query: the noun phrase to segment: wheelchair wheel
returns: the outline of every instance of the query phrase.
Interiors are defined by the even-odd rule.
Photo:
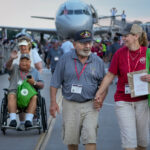
[[[7,107],[7,102],[6,98],[3,98],[2,101],[1,106],[0,119],[0,127],[4,135],[5,135],[6,128],[3,127],[6,126],[7,126],[8,110]]]
[[[47,129],[47,113],[46,109],[45,98],[42,97],[41,102],[41,117],[42,121],[43,131],[44,133]]]

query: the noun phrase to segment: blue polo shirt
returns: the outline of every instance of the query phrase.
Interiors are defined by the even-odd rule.
[[[94,98],[99,85],[101,82],[105,74],[103,60],[94,54],[91,53],[91,54],[86,61],[87,65],[85,69],[78,80],[77,74],[75,68],[75,59],[78,73],[79,75],[85,65],[83,64],[82,64],[78,58],[77,53],[76,55],[76,50],[72,51],[63,55],[57,64],[53,76],[52,75],[50,86],[52,87],[59,88],[61,84],[62,86],[62,93],[65,99],[72,101],[81,102],[83,102]],[[72,93],[71,90],[71,88],[73,84],[82,86],[82,90],[81,94]]]
[[[50,60],[50,62],[51,70],[54,71],[57,63],[62,55],[63,55],[63,51],[60,47],[56,49],[51,48],[50,50],[49,50],[47,58],[51,59]],[[57,61],[56,59],[57,57]]]

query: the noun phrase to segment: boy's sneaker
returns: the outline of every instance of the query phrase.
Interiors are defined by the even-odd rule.
[[[25,128],[32,127],[32,122],[28,120],[24,122],[26,123],[24,124]]]
[[[9,126],[12,127],[16,127],[17,126],[17,122],[14,118],[14,120],[11,120]]]

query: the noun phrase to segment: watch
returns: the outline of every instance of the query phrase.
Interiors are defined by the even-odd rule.
[[[35,86],[37,84],[36,80],[33,85]]]

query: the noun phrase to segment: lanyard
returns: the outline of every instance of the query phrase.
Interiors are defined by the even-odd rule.
[[[86,62],[82,69],[80,73],[81,74],[78,74],[76,62],[76,59],[74,59],[75,65],[75,69],[77,76],[78,80],[79,80],[81,75],[84,71],[87,65],[87,64]]]
[[[29,73],[25,73],[24,76],[20,70],[20,75],[22,80],[24,80],[24,79],[27,75]]]
[[[128,52],[128,69],[130,73],[131,71],[131,69],[129,56],[129,49]],[[140,58],[136,61],[136,62],[135,66],[133,70],[133,72],[136,68],[139,62]],[[141,54],[141,46],[140,48],[140,56]]]

